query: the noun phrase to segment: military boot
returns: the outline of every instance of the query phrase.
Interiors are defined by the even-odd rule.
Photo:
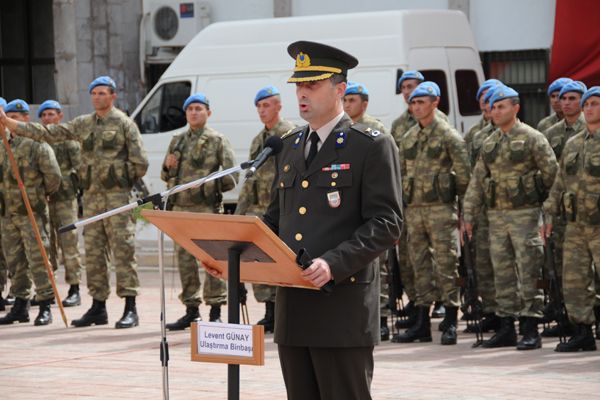
[[[6,325],[11,324],[14,322],[29,322],[29,302],[27,299],[19,298],[17,297],[12,308],[4,317],[0,318],[0,325]]]
[[[43,326],[51,324],[53,320],[50,307],[50,300],[43,300],[45,301],[40,301],[39,306],[39,312],[37,316],[34,321],[34,326]]]
[[[33,306],[39,306],[41,305],[41,301],[38,301],[35,296],[30,300],[30,305]],[[53,297],[50,301],[51,306],[52,305],[56,304],[55,300]]]
[[[558,352],[568,352],[589,351],[593,351],[597,350],[595,341],[592,330],[592,326],[587,324],[576,324],[576,333],[565,343],[560,343],[556,346],[555,351]]]
[[[416,307],[417,318],[415,324],[403,333],[394,335],[391,341],[395,343],[410,343],[415,341],[422,342],[432,342],[431,329],[431,323],[429,315],[429,307],[425,306]]]
[[[445,307],[446,314],[444,319],[448,325],[441,336],[441,345],[455,345],[457,342],[457,319],[458,307],[452,306]]]
[[[219,305],[211,305],[211,307],[209,313],[209,322],[222,322],[221,319],[221,306]]]
[[[67,296],[62,302],[63,307],[68,307],[79,306],[81,303],[81,299],[79,291],[79,287],[78,283],[70,286],[69,291]]]
[[[179,330],[183,330],[190,327],[191,323],[196,320],[202,320],[200,315],[198,306],[189,306],[189,304],[186,308],[186,314],[173,323],[166,324],[166,329],[173,331]]]
[[[451,322],[452,316],[449,316],[449,315],[446,308],[445,316],[438,326],[438,331],[443,332],[445,332],[449,327]],[[455,326],[456,328],[456,324],[455,322]]]
[[[486,333],[492,331],[496,332],[500,329],[501,325],[501,318],[496,315],[497,314],[492,313],[488,313],[483,316],[481,323],[481,331]]]
[[[105,301],[93,299],[92,305],[88,311],[79,319],[73,320],[71,321],[71,325],[75,327],[85,327],[93,325],[103,325],[108,324],[108,317],[106,309]]]
[[[522,339],[518,342],[516,346],[517,350],[529,350],[538,349],[542,347],[542,340],[539,334],[538,329],[538,322],[537,318],[533,317],[524,317],[523,330],[524,331]]]
[[[509,347],[515,346],[517,342],[515,327],[513,317],[502,317],[500,320],[500,327],[496,333],[488,340],[483,341],[482,347],[486,348]]]
[[[418,314],[416,306],[412,306],[410,310],[405,312],[407,318],[403,319],[400,319],[395,322],[395,327],[398,329],[407,329],[411,327],[416,323],[417,319],[417,314]]]
[[[387,321],[387,317],[380,317],[380,335],[381,341],[386,341],[390,339],[390,332]]]
[[[136,307],[136,296],[125,296],[125,305],[123,314],[120,320],[115,323],[115,329],[122,329],[131,328],[139,325],[139,320]]]
[[[400,317],[407,317],[413,314],[414,314],[414,312],[415,306],[413,301],[409,301],[403,308],[397,311],[397,315]]]
[[[444,318],[445,316],[445,308],[442,301],[435,301],[433,309],[431,313],[431,318],[435,319],[440,318]]]
[[[596,340],[600,340],[600,305],[596,305],[598,306],[594,306],[594,311],[596,323],[595,321]]]
[[[257,322],[258,325],[263,325],[265,333],[274,332],[275,305],[275,303],[271,301],[265,301],[265,314],[264,318]]]

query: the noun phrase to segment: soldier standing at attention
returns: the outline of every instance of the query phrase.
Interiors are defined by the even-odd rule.
[[[137,126],[127,115],[113,106],[116,99],[116,84],[110,77],[102,76],[95,79],[88,87],[95,112],[80,116],[66,123],[45,126],[35,123],[22,123],[9,118],[0,112],[0,123],[4,123],[13,133],[51,143],[77,139],[82,145],[82,163],[80,175],[83,192],[84,218],[90,217],[131,202],[131,190],[136,181],[145,175],[148,167],[148,161]],[[135,299],[139,292],[139,283],[135,253],[135,225],[132,212],[118,214],[88,225],[84,229],[87,284],[93,303],[90,309],[79,319],[71,321],[74,327],[108,324],[108,318],[105,302],[110,293],[108,261],[109,251],[116,270],[118,296],[125,299],[125,307],[121,319],[115,323],[115,328],[130,328],[139,325]]]
[[[495,86],[502,84],[499,80],[495,79],[489,79],[482,83],[478,90],[476,94],[476,100],[478,101],[482,116],[480,120],[470,128],[463,138],[467,145],[469,150],[474,134],[479,131],[485,126],[489,123],[490,117],[489,113],[486,110],[486,105],[484,100],[485,96],[489,89]]]
[[[548,198],[543,205],[547,215],[545,230],[546,238],[552,233],[554,221],[561,218],[566,219],[566,228],[564,240],[563,279],[562,279],[565,304],[569,320],[576,325],[573,335],[566,343],[559,343],[555,349],[556,352],[596,351],[596,345],[592,331],[592,325],[596,322],[596,333],[598,338],[598,323],[600,319],[600,308],[595,306],[596,294],[595,286],[599,275],[600,253],[600,87],[594,86],[584,93],[581,100],[586,123],[585,129],[566,142],[557,176]]]
[[[564,85],[572,81],[572,79],[564,77],[561,77],[552,82],[548,87],[547,94],[550,100],[550,105],[553,113],[546,117],[541,120],[540,121],[537,126],[537,130],[543,133],[549,128],[561,120],[562,120],[563,116],[562,109],[560,103],[560,99],[559,95],[560,91]]]
[[[262,151],[267,140],[272,136],[281,136],[296,126],[279,116],[282,107],[279,89],[273,86],[268,86],[259,90],[255,97],[254,102],[260,119],[264,127],[253,140],[250,147],[250,160],[255,159]],[[245,181],[239,196],[235,214],[242,215],[253,215],[262,217],[268,206],[271,196],[271,189],[275,173],[275,163],[274,158],[270,158],[253,176]],[[262,284],[253,284],[253,290],[256,301],[265,303],[265,317],[256,323],[263,326],[266,332],[273,332],[275,319],[275,305],[276,287]]]
[[[161,173],[161,179],[166,182],[168,188],[193,181],[219,170],[233,167],[234,155],[231,145],[225,136],[205,125],[211,114],[208,98],[202,93],[196,93],[187,98],[183,105],[189,128],[186,132],[173,137],[166,154]],[[183,330],[190,326],[191,322],[200,318],[199,307],[202,300],[200,293],[199,261],[182,247],[175,246],[182,289],[179,299],[186,307],[186,314],[175,322],[165,325],[168,330]],[[232,176],[226,176],[215,181],[207,182],[201,186],[174,194],[171,198],[174,211],[214,213],[222,214],[224,210],[221,193],[235,188],[236,178]],[[209,317],[210,322],[220,322],[221,305],[226,304],[227,296],[226,282],[206,274],[203,292],[204,301],[211,306]]]
[[[2,234],[2,247],[11,277],[11,287],[15,297],[15,302],[9,313],[0,319],[0,325],[11,324],[15,322],[29,322],[29,300],[31,293],[32,279],[36,289],[36,299],[39,305],[39,313],[34,322],[35,326],[49,325],[52,321],[50,303],[55,298],[48,274],[17,181],[12,169],[6,150],[3,145],[0,151],[0,222]],[[53,152],[47,143],[39,143],[27,138],[15,137],[11,135],[9,140],[39,231],[46,253],[50,249],[47,230],[48,212],[46,197],[57,190],[61,180],[60,169]],[[5,109],[6,114],[14,121],[19,121],[24,123],[29,121],[29,105],[22,100],[18,99],[10,102]],[[0,130],[5,128],[0,121]]]
[[[501,319],[501,327],[491,339],[484,341],[483,347],[517,346],[520,351],[541,348],[541,338],[538,333],[537,322],[543,313],[543,292],[536,287],[544,261],[543,243],[539,233],[541,225],[541,204],[554,179],[557,168],[556,159],[548,142],[541,133],[518,120],[519,102],[518,92],[506,86],[496,88],[490,100],[493,122],[498,128],[483,143],[481,154],[474,169],[464,200],[464,216],[466,233],[472,238],[473,224],[485,201],[488,214],[491,258],[493,264],[497,307],[496,313]],[[517,343],[514,322],[516,317],[523,317],[523,338]]]
[[[78,234],[76,229],[59,234],[58,230],[61,226],[65,226],[76,222],[78,207],[76,195],[79,188],[79,179],[77,173],[81,165],[81,148],[79,142],[71,140],[51,145],[61,169],[62,179],[61,185],[58,190],[49,197],[50,229],[50,259],[54,268],[58,268],[58,252],[60,248],[65,269],[65,280],[70,286],[67,297],[62,301],[64,307],[76,306],[81,304],[79,289],[82,268],[78,245]],[[60,124],[63,117],[62,108],[59,102],[52,100],[47,100],[39,106],[38,115],[44,125]]]
[[[417,320],[406,332],[395,337],[395,342],[405,343],[417,341],[431,341],[431,327],[428,309],[437,298],[437,288],[441,293],[446,314],[440,328],[443,332],[441,340],[442,345],[457,344],[457,313],[459,304],[459,289],[454,282],[458,276],[457,235],[458,221],[458,200],[464,193],[469,181],[470,171],[465,142],[451,126],[436,115],[435,111],[439,102],[440,90],[436,83],[426,81],[417,86],[410,96],[411,109],[418,122],[401,140],[400,154],[406,219],[408,238],[409,254],[415,273]]]

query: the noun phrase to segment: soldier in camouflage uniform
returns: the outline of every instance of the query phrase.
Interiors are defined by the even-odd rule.
[[[489,113],[486,109],[486,105],[484,100],[485,96],[489,89],[502,83],[496,79],[488,79],[480,86],[476,94],[476,100],[478,101],[482,116],[480,120],[470,128],[468,132],[463,137],[468,147],[469,147],[474,135],[489,123],[490,117]]]
[[[355,82],[348,82],[343,101],[344,110],[350,117],[354,123],[361,123],[375,131],[386,134],[385,126],[377,119],[367,114],[366,111],[368,107],[369,97],[368,89],[362,84]],[[389,288],[388,280],[387,251],[380,255],[378,259],[380,275],[380,313],[381,341],[389,340],[390,333],[389,328],[387,323],[389,310],[388,303],[388,286]]]
[[[554,351],[560,352],[591,351],[597,349],[592,331],[592,324],[596,321],[596,333],[598,338],[598,322],[600,318],[600,309],[594,306],[596,298],[595,281],[599,276],[600,252],[600,87],[594,85],[581,98],[586,124],[585,129],[566,142],[560,162],[560,166],[556,179],[544,206],[546,213],[545,236],[552,234],[554,222],[562,218],[566,220],[566,231],[564,244],[563,275],[562,279],[565,304],[570,321],[577,325],[573,336],[565,343],[559,343]]]
[[[31,295],[32,279],[36,289],[36,299],[39,305],[39,313],[34,322],[35,326],[48,325],[53,321],[49,305],[54,298],[52,286],[18,185],[6,150],[3,145],[0,151],[0,221],[4,254],[11,275],[11,286],[16,298],[14,305],[8,314],[0,319],[0,324],[9,324],[29,321],[29,299]],[[27,138],[11,137],[9,141],[38,227],[41,238],[47,253],[49,249],[47,225],[48,221],[48,212],[46,196],[58,190],[61,177],[58,164],[50,146],[45,143],[39,143]],[[29,106],[22,100],[14,100],[6,105],[6,114],[15,120],[26,122],[29,120]],[[4,128],[0,122],[0,130]]]
[[[550,144],[554,152],[557,159],[560,160],[563,149],[567,141],[577,133],[584,129],[585,125],[585,121],[580,104],[581,97],[587,88],[582,82],[573,81],[563,85],[559,93],[559,96],[563,119],[547,129],[544,133]],[[560,282],[562,274],[563,245],[566,227],[566,221],[560,216],[554,219],[553,226],[555,249],[555,261],[557,276]],[[557,324],[553,327],[549,327],[543,330],[542,336],[549,337],[554,337],[559,336],[561,327]],[[566,334],[572,334],[574,326],[565,321],[561,321],[562,326],[567,330]]]
[[[8,282],[8,271],[5,259],[3,253],[1,245],[1,228],[0,231],[0,311],[4,311],[6,306],[5,300],[2,295],[4,289]],[[4,109],[7,104],[6,100],[0,96],[0,107]]]
[[[146,174],[148,162],[137,126],[127,115],[113,106],[117,96],[116,85],[110,77],[103,76],[94,80],[88,87],[95,112],[78,117],[66,123],[46,126],[34,123],[18,123],[0,113],[0,121],[17,134],[52,143],[68,140],[76,140],[82,143],[82,164],[79,175],[83,189],[83,206],[84,217],[90,217],[131,202],[131,190],[135,182]],[[72,325],[77,327],[108,324],[108,318],[105,302],[110,293],[108,260],[109,252],[116,271],[118,296],[125,299],[125,308],[121,319],[115,324],[115,328],[130,328],[139,325],[135,299],[139,292],[139,283],[135,253],[135,225],[132,212],[118,214],[88,225],[84,229],[87,284],[93,303],[90,309],[79,319],[72,321]]]
[[[550,100],[550,105],[553,112],[552,114],[544,118],[539,122],[537,126],[537,130],[543,133],[549,128],[558,122],[563,119],[563,115],[560,103],[560,99],[559,95],[560,91],[564,85],[573,81],[569,78],[561,77],[552,82],[548,87],[547,94]]]
[[[484,341],[483,347],[516,346],[520,350],[541,348],[541,338],[538,333],[537,322],[543,311],[543,293],[537,286],[544,260],[543,243],[538,231],[541,226],[541,203],[552,184],[557,168],[556,159],[548,142],[541,133],[518,120],[519,102],[518,92],[508,87],[498,87],[490,99],[493,120],[498,128],[484,142],[464,199],[464,216],[466,232],[472,237],[473,224],[485,200],[488,211],[491,259],[493,264],[497,306],[496,313],[501,319],[501,327],[491,339]],[[523,316],[523,338],[517,343],[514,319]]]
[[[255,97],[254,102],[260,119],[264,127],[253,140],[250,147],[249,159],[255,159],[261,153],[268,138],[275,136],[280,137],[295,127],[295,125],[280,117],[281,101],[279,90],[273,86],[268,86],[258,91]],[[240,215],[253,215],[262,217],[269,204],[271,196],[271,188],[275,173],[274,158],[269,158],[257,172],[245,181],[239,196],[235,214]],[[276,287],[262,284],[252,284],[255,298],[258,302],[265,303],[265,317],[256,323],[264,326],[265,332],[274,332],[274,324]]]
[[[458,273],[458,258],[457,254],[458,242],[458,197],[463,195],[469,181],[470,171],[465,143],[461,137],[447,122],[436,116],[435,110],[439,102],[440,90],[436,83],[426,81],[418,85],[409,98],[412,110],[419,123],[411,129],[401,140],[400,154],[404,201],[406,205],[406,221],[411,263],[415,271],[416,304],[418,317],[416,323],[405,332],[392,338],[397,342],[431,341],[431,326],[429,318],[429,307],[437,298],[437,289],[441,291],[446,313],[441,330],[443,331],[441,343],[445,345],[457,344],[457,315],[459,303],[459,290],[455,283]]]
[[[190,127],[187,132],[173,137],[169,146],[162,168],[161,177],[167,184],[168,188],[189,182],[219,170],[233,167],[234,155],[231,145],[224,135],[205,125],[211,114],[208,100],[204,94],[197,93],[187,98],[183,106],[187,121]],[[179,299],[186,307],[186,314],[175,322],[166,325],[168,330],[182,330],[190,326],[193,320],[200,318],[199,307],[201,300],[200,292],[199,261],[180,246],[175,246],[182,289]],[[174,211],[213,213],[224,213],[222,193],[235,187],[236,181],[232,175],[214,181],[208,182],[202,186],[174,194],[171,199]],[[209,320],[220,322],[221,305],[226,304],[227,296],[226,282],[206,274],[203,293],[204,301],[211,306]]]
[[[62,301],[63,306],[68,307],[76,306],[81,304],[79,289],[82,268],[78,246],[78,234],[76,229],[59,234],[58,229],[62,226],[66,226],[77,221],[78,205],[76,195],[79,188],[79,179],[77,173],[81,164],[81,151],[79,142],[69,140],[51,145],[61,169],[62,179],[60,188],[49,197],[50,229],[51,244],[50,249],[50,260],[55,269],[58,268],[60,248],[65,269],[65,280],[70,286],[67,297]],[[38,110],[38,116],[44,125],[59,124],[63,117],[61,104],[56,101],[48,100],[41,104]]]

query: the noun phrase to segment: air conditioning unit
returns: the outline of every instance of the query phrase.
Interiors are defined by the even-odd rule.
[[[186,2],[167,0],[143,0],[143,18],[142,22],[144,30],[147,47],[155,48],[166,47],[183,47],[201,30],[210,23],[210,4],[206,1],[190,1]]]

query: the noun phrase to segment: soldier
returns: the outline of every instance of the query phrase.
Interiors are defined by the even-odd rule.
[[[170,144],[162,166],[161,177],[169,188],[180,184],[184,184],[219,170],[233,167],[234,154],[230,144],[225,136],[205,125],[211,114],[208,98],[202,93],[196,93],[187,98],[183,105],[189,128],[185,133],[173,137]],[[190,326],[191,322],[200,318],[199,305],[202,301],[200,293],[199,261],[180,246],[175,246],[182,289],[179,299],[186,307],[186,314],[175,322],[165,325],[168,330],[183,330]],[[215,181],[208,182],[199,187],[178,193],[171,197],[174,211],[201,212],[222,214],[224,210],[222,199],[222,193],[235,187],[235,177],[228,176]],[[203,293],[204,301],[211,306],[209,320],[220,322],[221,305],[226,304],[227,296],[226,282],[206,274]]]
[[[543,134],[516,119],[519,108],[519,95],[514,89],[507,87],[497,87],[490,100],[493,122],[498,128],[484,142],[464,199],[464,216],[466,233],[472,238],[473,223],[479,214],[484,201],[487,207],[490,241],[490,252],[493,265],[497,307],[496,313],[501,319],[501,327],[491,339],[484,341],[483,347],[517,346],[519,350],[536,349],[542,347],[536,321],[543,315],[543,292],[536,287],[544,260],[542,240],[539,234],[541,223],[541,204],[547,191],[551,187],[557,168],[556,158]],[[514,319],[523,316],[523,338],[517,343]]]
[[[600,86],[594,86],[584,93],[581,100],[586,123],[585,129],[567,141],[560,162],[560,166],[556,179],[544,206],[546,217],[545,235],[548,237],[553,231],[554,221],[561,218],[566,219],[566,228],[564,244],[563,273],[563,284],[564,300],[569,320],[576,325],[575,334],[565,343],[559,343],[554,350],[558,352],[593,351],[596,347],[591,325],[600,320],[600,309],[594,305],[596,296],[595,281],[599,274],[598,267],[600,260],[600,131]],[[596,328],[598,337],[598,324]]]
[[[9,313],[0,319],[0,325],[11,324],[15,322],[29,322],[29,298],[31,294],[32,278],[36,289],[36,296],[39,306],[39,313],[34,322],[35,326],[49,325],[52,321],[50,304],[54,297],[52,286],[23,199],[6,150],[3,146],[0,152],[0,164],[2,168],[0,175],[0,189],[1,193],[0,204],[0,221],[2,233],[2,246],[11,277],[11,287],[16,297],[15,302]],[[46,196],[58,190],[61,181],[60,168],[49,144],[36,142],[30,139],[21,137],[10,137],[10,143],[39,231],[43,243],[47,253],[49,244],[46,226],[48,222],[48,212]],[[22,100],[18,99],[8,103],[5,109],[6,114],[15,121],[29,122],[29,105]],[[0,122],[0,130],[4,128]]]
[[[262,150],[268,138],[275,135],[280,137],[287,132],[294,128],[293,124],[280,117],[281,101],[279,90],[273,86],[268,86],[259,90],[255,97],[254,102],[260,119],[264,127],[253,140],[250,147],[250,159],[255,159]],[[235,213],[239,215],[253,215],[262,217],[268,206],[271,195],[271,188],[275,172],[274,158],[271,158],[250,178],[245,181],[239,196]],[[265,317],[256,324],[264,326],[265,332],[274,332],[275,299],[276,291],[274,286],[259,284],[253,284],[253,290],[256,301],[265,303]]]
[[[470,144],[475,133],[481,130],[485,126],[489,123],[490,117],[489,112],[486,111],[486,105],[484,101],[484,97],[488,90],[493,87],[502,84],[499,80],[495,79],[489,79],[482,83],[478,90],[476,94],[476,100],[478,101],[482,115],[481,119],[469,129],[469,130],[463,137],[469,149]]]
[[[49,197],[50,227],[50,257],[52,265],[56,268],[58,267],[58,252],[60,247],[65,268],[65,280],[70,286],[67,297],[62,301],[64,307],[76,306],[81,304],[79,289],[82,268],[78,246],[78,236],[77,231],[73,230],[59,234],[58,229],[62,226],[68,225],[77,221],[78,206],[76,196],[79,189],[79,179],[77,173],[81,165],[81,151],[79,141],[69,140],[51,145],[61,169],[62,177],[61,187]],[[62,108],[59,102],[52,100],[47,100],[39,106],[38,115],[44,125],[60,124],[63,117]]]
[[[368,89],[362,84],[355,82],[348,82],[343,101],[344,110],[355,123],[362,123],[374,131],[382,133],[386,133],[385,126],[377,119],[367,114],[366,111],[368,107],[369,97]],[[389,310],[388,305],[388,285],[387,262],[387,251],[378,258],[380,277],[380,321],[381,341],[389,340],[390,333],[389,328],[387,323]]]
[[[431,326],[429,316],[429,307],[436,299],[436,288],[440,290],[445,308],[446,314],[440,328],[443,332],[441,340],[442,345],[457,344],[457,314],[459,303],[459,290],[455,283],[458,273],[457,239],[456,230],[458,226],[458,198],[464,194],[469,180],[470,172],[465,142],[458,133],[447,123],[436,115],[435,111],[439,102],[440,90],[436,83],[426,81],[418,85],[409,97],[413,115],[419,121],[402,139],[400,148],[401,170],[404,177],[403,189],[406,208],[406,222],[411,263],[415,271],[416,304],[418,317],[416,323],[405,332],[396,336],[394,341],[402,343],[417,341],[431,341]]]
[[[8,282],[8,271],[6,263],[3,252],[1,246],[1,228],[0,230],[0,311],[4,311],[7,303],[5,299],[3,298],[2,293],[4,289]],[[4,98],[0,97],[0,107],[5,109],[7,103]]]
[[[583,82],[573,81],[564,84],[559,93],[559,102],[561,107],[563,118],[544,132],[554,152],[557,159],[560,160],[563,149],[567,141],[577,133],[585,128],[585,121],[580,104],[581,97],[587,88]],[[566,222],[560,214],[553,222],[553,226],[555,249],[555,261],[557,276],[560,283],[562,276],[563,244],[566,226]],[[558,324],[553,327],[549,327],[543,330],[541,335],[545,337],[554,337],[559,336],[561,328]],[[562,326],[567,330],[567,334],[573,333],[573,326],[566,321],[561,321]]]
[[[572,81],[572,79],[564,77],[561,77],[552,82],[548,87],[547,94],[550,100],[550,105],[553,112],[552,114],[544,118],[539,122],[537,126],[537,130],[543,133],[549,128],[558,122],[563,118],[559,95],[560,91],[564,85]]]
[[[131,202],[131,190],[135,182],[146,174],[148,162],[137,126],[127,115],[113,106],[116,99],[116,84],[110,77],[102,76],[95,79],[88,88],[95,112],[80,116],[66,123],[44,126],[40,124],[18,122],[0,113],[0,119],[13,133],[52,143],[68,140],[78,140],[82,145],[82,163],[80,174],[83,195],[84,217],[90,217]],[[135,299],[139,292],[139,283],[135,253],[135,225],[132,212],[118,214],[88,225],[84,229],[87,284],[93,303],[90,309],[79,319],[71,321],[74,327],[108,324],[108,318],[105,302],[110,293],[108,261],[109,251],[116,270],[118,296],[125,299],[125,307],[121,319],[115,323],[115,328],[130,328],[139,325]]]

